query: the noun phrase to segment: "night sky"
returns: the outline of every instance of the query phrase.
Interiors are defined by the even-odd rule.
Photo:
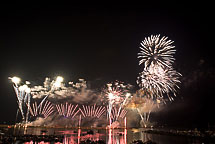
[[[97,85],[117,79],[136,86],[136,78],[138,74],[143,69],[138,64],[137,54],[139,51],[140,42],[146,37],[152,34],[161,34],[161,36],[167,36],[173,41],[177,51],[175,55],[176,60],[173,67],[182,74],[180,89],[174,102],[169,104],[166,109],[159,113],[154,115],[154,120],[167,125],[182,127],[207,127],[208,125],[215,125],[214,110],[214,104],[215,96],[214,89],[215,75],[213,51],[214,41],[210,34],[212,31],[213,10],[208,5],[200,4],[190,4],[176,3],[171,5],[159,4],[129,5],[72,5],[50,4],[45,5],[30,4],[26,6],[20,3],[13,6],[7,4],[1,9],[0,40],[1,55],[0,60],[0,124],[7,123],[14,123],[17,108],[16,97],[12,87],[11,83],[8,79],[9,76],[18,76],[25,80],[35,81],[37,83],[42,83],[47,76],[53,78],[58,75],[62,75],[67,80],[75,81],[79,78],[83,78]]]

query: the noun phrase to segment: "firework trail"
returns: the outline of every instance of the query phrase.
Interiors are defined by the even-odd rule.
[[[29,110],[32,116],[44,116],[44,120],[45,119],[51,115],[54,111],[54,107],[52,103],[48,101],[45,101],[45,103],[43,107],[41,104],[41,108],[38,112],[38,109],[37,102],[35,102],[32,104],[32,108],[31,106],[27,104],[27,105],[29,108]]]
[[[76,108],[77,110],[78,104],[75,106],[71,104],[68,104],[66,101],[66,104],[56,104],[56,109],[57,107],[58,114],[68,118],[69,117],[71,116],[72,118],[76,116],[79,111],[78,109],[75,113]]]
[[[18,101],[19,108],[23,119],[24,121],[25,118],[23,110],[23,105],[22,107],[23,101],[23,90],[20,89],[23,87],[19,87],[19,88],[14,86],[14,90],[15,89]]]
[[[26,103],[27,100],[30,96],[28,90],[29,92],[29,89],[27,85],[23,85],[19,87],[15,87],[13,88],[17,90],[15,90],[18,96],[17,97],[19,102],[19,106],[21,111],[21,113],[23,117],[23,119],[25,119],[23,109],[23,104]]]
[[[79,117],[79,124],[78,125],[80,129],[81,123],[81,114]]]
[[[20,78],[16,77],[9,77],[9,78],[13,83],[13,87],[15,91],[17,98],[18,106],[20,110],[22,117],[22,119],[26,121],[26,124],[28,122],[29,108],[28,106],[27,108],[26,117],[24,115],[24,111],[23,109],[25,105],[25,103],[31,104],[30,103],[31,96],[30,94],[31,90],[30,89],[26,84],[29,84],[26,82],[27,83],[23,85],[18,86],[20,85],[19,84],[21,80]],[[26,120],[24,119],[26,118]]]
[[[92,117],[99,118],[103,115],[101,114],[104,114],[106,110],[104,106],[96,106],[96,104],[92,105],[94,106],[90,106],[82,105],[82,108],[79,108],[79,109],[81,113],[84,118],[87,117],[91,117],[94,118]]]
[[[127,113],[127,111],[123,109],[119,108],[118,109],[115,107],[113,107],[111,112],[111,116],[110,116],[113,121],[117,121],[120,117],[121,118],[123,119]]]
[[[141,119],[142,124],[143,122],[144,127],[146,127],[148,122],[149,122],[149,120],[151,112],[154,112],[158,110],[163,103],[162,102],[163,99],[160,99],[154,100],[150,98],[144,97],[138,97],[138,93],[136,93],[129,103],[126,106],[126,108],[134,110],[137,112]],[[143,91],[139,91],[140,94]]]
[[[125,98],[124,98],[122,103],[121,103],[119,108],[117,117],[119,117],[122,107],[123,105],[124,107],[126,103],[129,98],[131,98],[131,94],[130,93],[126,93]]]
[[[144,64],[144,65],[147,69],[151,64],[156,65],[158,65],[162,67],[171,67],[171,65],[174,61],[173,55],[174,55],[176,50],[175,49],[174,50],[175,46],[170,45],[174,42],[170,40],[166,40],[169,38],[164,36],[160,40],[160,35],[154,35],[156,36],[151,35],[151,37],[145,38],[145,40],[141,42],[141,46],[140,48],[141,50],[139,54],[138,52],[138,58],[142,58],[141,59],[139,62],[139,64]]]
[[[26,120],[26,124],[28,121],[29,114],[30,108],[29,110],[31,96],[30,93],[29,89],[30,90],[29,88],[26,94],[27,94],[27,107]]]

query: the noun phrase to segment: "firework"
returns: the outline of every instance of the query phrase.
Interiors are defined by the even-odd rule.
[[[126,108],[136,111],[140,117],[144,127],[146,127],[148,122],[149,122],[149,120],[151,112],[154,112],[158,110],[163,103],[164,102],[163,99],[159,98],[153,100],[153,99],[145,97],[139,97],[140,94],[141,96],[144,92],[141,90],[140,90],[135,94],[134,95],[130,101],[126,106]]]
[[[27,105],[29,108],[31,115],[35,117],[38,116],[43,116],[45,119],[51,115],[54,111],[54,107],[52,103],[48,101],[45,101],[44,107],[42,104],[39,111],[39,109],[37,103],[38,102],[34,102],[32,105],[32,108],[31,106],[27,104]]]
[[[141,46],[140,48],[141,50],[139,54],[138,52],[138,58],[142,58],[141,59],[139,62],[139,64],[144,64],[145,68],[147,68],[152,64],[156,65],[160,65],[162,67],[171,67],[171,65],[174,61],[175,60],[173,56],[174,55],[176,50],[175,49],[174,50],[175,46],[170,45],[174,42],[170,40],[166,40],[169,38],[164,36],[160,40],[160,35],[154,35],[156,36],[151,35],[151,37],[145,38],[145,40],[141,42]]]
[[[87,89],[86,81],[82,79],[79,79],[79,82],[76,83],[70,82],[67,83],[69,84],[63,83],[63,78],[59,76],[59,77],[56,78],[56,80],[51,80],[50,78],[46,78],[44,82],[44,85],[40,86],[35,86],[31,88],[31,93],[33,98],[36,99],[34,98],[42,99],[41,103],[43,103],[46,99],[51,98],[58,99],[62,99],[72,97],[74,102],[82,100],[76,95],[82,95],[82,97],[83,97],[84,93],[87,99],[89,96],[88,94],[92,93],[92,91]],[[84,98],[81,99],[83,99],[84,102]]]
[[[174,95],[175,97],[176,89],[177,88],[179,88],[178,83],[180,83],[179,79],[181,75],[181,74],[171,68],[172,69],[165,68],[167,69],[164,69],[161,67],[157,65],[153,65],[149,67],[148,70],[145,70],[139,74],[139,76],[137,79],[137,83],[141,89],[142,88],[144,90],[149,92],[151,97],[154,98],[161,97],[162,99],[163,95],[163,94],[167,94],[168,97],[170,101],[173,100],[173,97],[170,97],[169,93],[172,92]]]
[[[38,85],[30,87],[29,89],[30,81],[26,81],[25,85],[21,84],[20,85],[21,79],[17,77],[9,77],[9,78],[13,83],[13,85],[17,98],[18,107],[24,121],[26,117],[26,122],[28,121],[29,113],[33,116],[43,115],[44,112],[44,117],[46,117],[51,114],[54,110],[49,109],[48,108],[46,114],[44,111],[47,106],[46,100],[49,98],[60,99],[68,98],[71,97],[74,103],[80,102],[84,103],[87,99],[92,99],[96,97],[97,96],[92,90],[88,90],[87,88],[86,81],[83,79],[79,79],[79,82],[75,83],[71,82],[67,83],[70,85],[66,88],[65,83],[63,83],[63,77],[58,76],[55,80],[51,80],[50,78],[45,78],[45,80],[42,86]],[[72,117],[72,119],[75,115],[79,113],[79,109],[74,105],[68,104],[70,103],[64,103],[66,104],[55,105],[55,107],[54,107],[57,111],[59,115],[61,115],[65,117]],[[31,104],[31,99],[30,101],[31,96],[34,99],[41,99],[39,103],[35,103],[35,102]],[[91,112],[99,109],[94,108],[96,109],[91,109],[90,108]],[[99,118],[101,113],[97,113]],[[27,112],[24,111],[27,106]],[[100,112],[102,111],[97,111]]]
[[[14,76],[14,77],[11,78],[11,77],[8,78],[12,80],[11,81],[17,86],[18,82],[19,84],[21,80],[19,77]]]
[[[113,121],[117,121],[120,117],[121,118],[123,119],[127,113],[128,112],[124,109],[121,109],[121,107],[119,108],[113,107],[111,113],[111,118]]]
[[[47,90],[49,91],[46,91],[46,95],[41,102],[38,107],[39,109],[40,107],[46,99],[46,97],[47,99],[49,95],[57,90],[58,90],[63,86],[62,81],[63,83],[63,77],[59,76],[58,76],[55,81],[53,80],[50,84],[50,86],[48,86],[46,85],[48,84],[50,79],[48,78],[47,77],[45,83],[44,81],[44,86],[45,88],[49,88],[49,87],[51,88]]]
[[[132,86],[128,84],[129,85],[126,85],[122,82],[116,81],[112,83],[108,83],[106,89],[104,91],[106,98],[108,102],[108,105],[107,110],[108,114],[107,117],[108,115],[110,126],[111,124],[111,113],[113,105],[120,105],[120,109],[121,109],[122,106],[125,105],[125,104],[127,100],[131,95],[130,95],[129,91],[132,87]],[[118,117],[120,113],[119,113],[118,114],[117,112],[117,117]],[[119,112],[121,111],[119,109]]]
[[[111,102],[116,104],[123,103],[124,99],[128,96],[131,96],[127,93],[129,93],[129,91],[132,87],[132,85],[128,84],[123,83],[125,82],[116,81],[111,83],[106,84],[106,86],[104,90],[103,91],[104,95],[105,93],[106,99],[107,100],[109,101],[107,102]]]
[[[84,118],[85,117],[91,117],[94,118],[92,117],[99,118],[102,116],[102,115],[106,110],[104,106],[96,106],[96,104],[92,105],[94,106],[88,106],[82,105],[82,108],[79,108],[80,111]]]
[[[75,117],[75,116],[79,110],[75,112],[76,108],[77,110],[78,105],[75,106],[71,104],[68,104],[66,101],[66,104],[56,104],[56,109],[57,107],[58,114],[68,118],[69,117],[71,116],[72,118]]]
[[[173,41],[169,40],[166,40],[169,38],[164,36],[160,40],[160,35],[155,35],[157,36],[150,35],[152,36],[147,38],[146,37],[144,41],[142,41],[140,49],[141,49],[140,53],[138,53],[138,58],[142,58],[141,59],[138,64],[144,64],[144,69],[139,75],[137,78],[137,83],[142,90],[144,90],[145,94],[144,96],[151,97],[152,99],[163,98],[165,94],[171,102],[175,99],[170,95],[172,92],[175,97],[176,95],[176,89],[179,88],[178,83],[180,83],[179,79],[181,75],[180,73],[173,69],[172,64],[175,60],[173,56],[175,53],[175,46],[172,46]]]
[[[42,86],[35,86],[31,88],[32,93],[31,91],[31,93],[34,99],[35,98],[40,98],[45,97],[44,99],[51,94],[63,88],[63,77],[59,76],[55,79],[57,80],[52,80],[52,82],[50,78],[45,78],[44,85]]]
[[[24,108],[26,103],[30,104],[31,95],[30,94],[31,90],[26,84],[22,85],[20,85],[21,79],[17,77],[9,77],[13,83],[13,87],[15,91],[17,98],[17,100],[18,106],[22,116],[22,119],[26,121],[26,123],[28,122],[29,108],[28,106],[27,108],[26,117],[24,113]]]
[[[29,113],[30,109],[29,108],[31,98],[30,91],[31,93],[30,88],[28,88],[25,90],[26,94],[27,102],[26,100],[27,105],[27,109],[26,118],[26,124],[28,121]]]

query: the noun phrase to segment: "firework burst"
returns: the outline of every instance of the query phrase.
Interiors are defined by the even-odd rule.
[[[179,79],[181,75],[181,74],[171,68],[171,69],[166,68],[166,69],[161,68],[163,67],[151,65],[148,70],[144,70],[144,71],[140,73],[137,79],[137,84],[144,90],[149,92],[151,97],[153,98],[156,97],[163,97],[164,92],[166,94],[167,94],[169,99],[172,100],[174,99],[168,95],[171,91],[175,96],[176,90],[176,88],[179,88],[178,83],[180,83]]]
[[[173,69],[172,65],[174,61],[175,60],[173,56],[175,53],[175,46],[172,45],[173,41],[169,40],[166,40],[169,38],[164,36],[160,40],[160,35],[151,35],[151,37],[149,37],[145,38],[145,40],[141,42],[140,53],[138,53],[138,58],[141,58],[140,62],[139,60],[139,65],[144,64],[144,69],[139,75],[137,78],[137,83],[141,89],[145,91],[148,95],[150,97],[154,99],[158,97],[163,99],[163,95],[165,94],[169,97],[167,98],[171,101],[175,99],[168,94],[172,93],[176,96],[176,88],[179,88],[177,83],[180,83],[179,79],[181,75],[180,73]]]
[[[172,46],[173,41],[169,40],[166,40],[169,38],[164,36],[160,40],[160,35],[154,35],[156,36],[151,35],[151,37],[145,38],[145,40],[141,42],[141,46],[140,48],[141,50],[139,54],[138,52],[138,58],[141,58],[140,62],[139,60],[139,65],[144,64],[145,68],[148,68],[151,64],[163,66],[161,67],[171,67],[171,65],[174,61],[175,60],[173,56],[174,55],[176,50],[173,48],[176,46]]]

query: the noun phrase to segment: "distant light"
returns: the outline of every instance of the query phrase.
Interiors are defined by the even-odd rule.
[[[16,84],[17,84],[22,80],[20,78],[13,76],[15,77],[11,78],[12,82]]]

